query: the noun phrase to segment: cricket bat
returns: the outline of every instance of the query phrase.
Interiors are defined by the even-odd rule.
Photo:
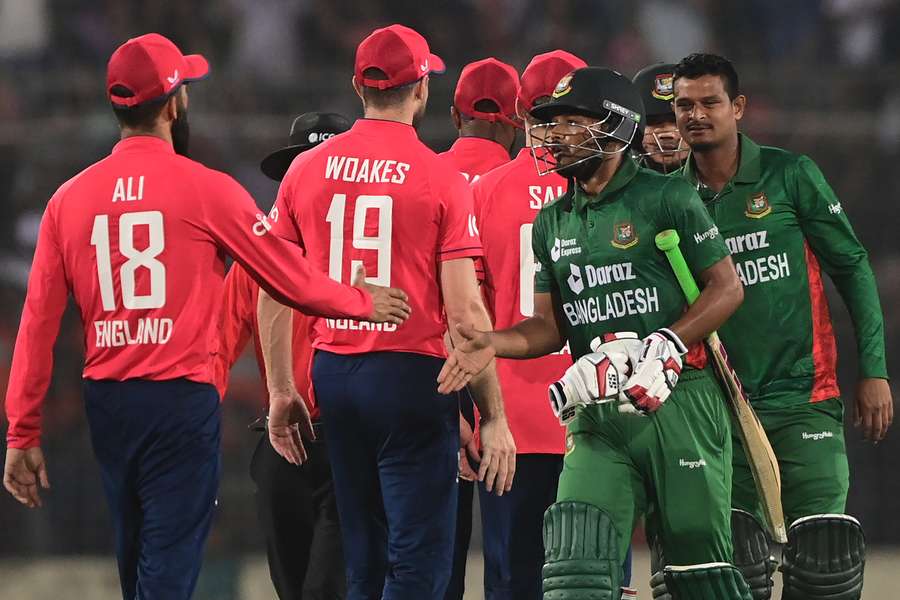
[[[787,543],[787,538],[781,499],[781,479],[777,459],[763,428],[744,392],[739,379],[728,361],[727,355],[717,333],[713,331],[705,340],[717,375],[723,384],[730,407],[733,413],[755,483],[770,535],[777,543]],[[689,304],[696,300],[700,292],[679,247],[680,238],[674,229],[659,232],[655,239],[656,245],[666,256]]]

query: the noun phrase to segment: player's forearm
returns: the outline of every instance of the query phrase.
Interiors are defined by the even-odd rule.
[[[265,364],[267,386],[270,394],[291,392],[294,387],[292,363],[292,310],[277,302],[262,289],[259,294],[258,307],[258,319],[261,350]]]
[[[731,258],[727,257],[700,274],[704,284],[701,294],[683,315],[670,328],[681,340],[685,345],[689,346],[702,340],[720,327],[737,309],[743,301],[744,291],[741,283],[737,276]]]
[[[503,402],[494,361],[468,384],[475,403],[483,419],[491,419],[505,416]],[[489,331],[492,327],[490,318],[480,296],[474,296],[463,306],[454,308],[458,310],[448,309],[448,319],[450,323],[470,323],[477,329],[481,331]],[[460,335],[451,327],[449,332],[452,344],[457,344],[461,342]]]
[[[542,316],[534,316],[524,320],[509,328],[493,332],[489,335],[497,356],[502,358],[523,359],[535,358],[547,355],[560,350],[565,343],[555,322]]]
[[[858,264],[854,272],[832,277],[839,292],[847,307],[854,325],[859,359],[859,370],[860,378],[888,378],[885,355],[885,342],[884,321],[875,278],[868,261],[865,260]]]

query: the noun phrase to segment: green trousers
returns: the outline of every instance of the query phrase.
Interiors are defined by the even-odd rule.
[[[624,559],[635,521],[640,515],[648,515],[647,529],[661,540],[667,564],[682,565],[715,562],[731,562],[732,552],[730,522],[732,469],[730,417],[720,387],[709,368],[683,372],[675,390],[660,410],[650,416],[620,415],[615,403],[586,407],[569,426],[566,455],[557,495],[557,501],[578,501],[595,505],[610,516],[620,535],[619,558]]]
[[[839,397],[829,400],[780,408],[756,407],[756,411],[778,460],[782,482],[782,502],[787,526],[800,517],[816,514],[845,512],[849,483],[849,471],[843,427],[843,406]],[[755,485],[739,438],[735,435],[733,439],[733,506],[761,517]]]

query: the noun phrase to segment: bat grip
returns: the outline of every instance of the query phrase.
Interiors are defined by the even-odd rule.
[[[674,274],[689,304],[693,304],[699,296],[700,292],[698,287],[680,249],[679,244],[680,240],[676,231],[671,229],[660,232],[655,239],[656,246],[664,253],[672,268]]]

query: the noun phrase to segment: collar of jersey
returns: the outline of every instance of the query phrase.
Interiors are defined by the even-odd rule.
[[[743,133],[739,133],[740,157],[738,169],[731,181],[737,183],[752,183],[758,181],[761,175],[760,154],[760,146]],[[692,185],[696,186],[698,181],[692,156],[685,163],[683,169],[683,175]]]
[[[578,185],[574,185],[574,206],[579,211],[583,210],[589,205],[593,203],[600,203],[606,201],[614,194],[626,186],[635,176],[639,170],[639,166],[632,157],[625,155],[621,164],[609,182],[599,194],[595,195],[589,195]]]
[[[365,118],[358,118],[350,130],[355,132],[368,133],[383,135],[387,132],[397,135],[409,135],[413,137],[417,137],[416,130],[412,125],[396,121],[383,119]]]
[[[161,138],[150,135],[135,135],[121,140],[113,147],[112,152],[117,153],[122,151],[135,150],[137,149],[142,150],[152,149],[170,153],[175,153],[172,144]]]
[[[451,149],[456,150],[462,150],[468,148],[474,149],[475,148],[483,149],[482,152],[504,157],[507,161],[509,158],[509,152],[499,143],[490,139],[474,136],[463,136],[458,138],[453,144]]]

